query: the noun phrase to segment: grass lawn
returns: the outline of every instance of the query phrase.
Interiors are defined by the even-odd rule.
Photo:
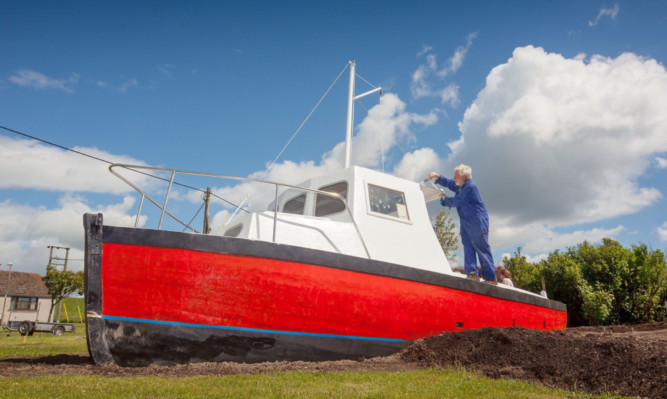
[[[76,330],[75,334],[66,333],[62,336],[55,336],[47,332],[36,332],[31,336],[27,336],[24,343],[23,338],[17,331],[10,332],[3,329],[0,333],[0,358],[5,357],[30,356],[46,356],[64,354],[88,354],[86,339],[85,323],[74,323]]]
[[[85,309],[84,298],[64,298],[62,303],[59,322],[75,323],[85,323]],[[55,319],[56,310],[58,306],[57,303],[53,312],[53,316]]]
[[[16,377],[0,378],[0,396],[10,398],[62,397],[73,398],[199,398],[432,398],[613,398],[618,396],[595,396],[585,393],[548,389],[538,384],[512,380],[494,380],[463,370],[433,368],[407,372],[281,372],[252,375],[240,375],[220,377],[191,377],[179,378],[157,377],[111,377],[84,375],[64,376]],[[3,357],[28,356],[44,356],[64,354],[87,354],[85,334],[85,324],[76,323],[76,334],[67,333],[59,337],[45,332],[26,337],[26,343],[16,331],[8,335],[4,330],[0,337],[0,366]]]
[[[384,372],[324,373],[302,372],[285,372],[244,376],[173,378],[157,377],[143,377],[121,378],[90,376],[34,377],[6,378],[0,380],[0,391],[5,397],[18,398],[49,397],[88,398],[148,397],[153,398],[320,398],[592,398],[610,398],[614,396],[594,396],[584,393],[548,389],[536,384],[510,380],[493,380],[460,370],[425,369],[416,371],[396,373]]]

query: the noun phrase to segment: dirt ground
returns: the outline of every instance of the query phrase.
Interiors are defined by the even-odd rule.
[[[598,393],[609,392],[632,397],[667,398],[667,322],[631,326],[583,327],[562,331],[548,332],[518,328],[488,328],[448,333],[418,341],[398,354],[382,358],[320,362],[271,362],[255,364],[225,363],[201,363],[173,366],[152,366],[140,368],[125,368],[113,365],[95,366],[88,356],[65,355],[0,359],[0,377],[89,374],[115,377],[148,376],[182,377],[191,376],[215,376],[264,373],[279,371],[304,371],[325,372],[348,371],[405,371],[428,367],[464,367],[469,370],[475,370],[493,378],[508,378],[538,381],[548,386]]]

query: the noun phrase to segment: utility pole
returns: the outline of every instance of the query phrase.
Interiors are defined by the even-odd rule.
[[[56,267],[63,266],[65,271],[67,270],[68,256],[70,248],[67,247],[49,246],[46,247],[50,249],[50,253],[48,266]],[[66,253],[65,254],[65,258],[61,258],[53,255],[53,249],[65,249]]]
[[[204,194],[205,208],[204,218],[203,233],[208,235],[210,231],[211,231],[209,219],[210,218],[209,213],[209,207],[211,191],[210,187],[207,187],[206,193]]]
[[[50,250],[49,262],[47,267],[54,267],[63,266],[63,271],[67,271],[68,256],[70,248],[69,247],[47,246]],[[58,250],[63,249],[65,250],[65,257],[63,258],[58,257],[53,254],[54,249]],[[58,323],[60,316],[60,312],[62,303],[59,300],[56,316],[56,320]]]
[[[9,286],[11,276],[11,272],[13,264],[14,263],[8,263],[7,265],[9,268],[9,273],[6,285],[5,295],[4,298],[2,310],[2,314],[0,317],[0,323],[1,325],[4,321],[5,312]],[[8,319],[7,322],[9,321]]]

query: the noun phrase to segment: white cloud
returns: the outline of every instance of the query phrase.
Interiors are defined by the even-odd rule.
[[[626,53],[614,59],[594,55],[587,61],[581,58],[567,59],[558,54],[548,53],[542,49],[529,46],[516,49],[507,63],[495,67],[487,77],[486,86],[469,107],[459,125],[462,136],[450,145],[453,151],[447,160],[450,167],[463,162],[472,166],[474,177],[491,212],[514,227],[535,223],[557,226],[597,221],[636,212],[658,201],[663,196],[656,187],[641,187],[637,181],[656,154],[667,151],[667,113],[667,71],[657,61]]]
[[[458,106],[460,102],[458,95],[459,90],[459,86],[453,83],[452,83],[440,91],[439,95],[441,99],[441,104],[449,104],[453,108]]]
[[[157,66],[158,71],[159,71],[164,75],[168,77],[172,77],[172,72],[175,68],[176,67],[172,64],[167,63],[165,64],[161,64]]]
[[[72,74],[68,79],[56,79],[48,77],[41,73],[28,69],[22,69],[17,71],[16,71],[14,75],[10,76],[9,81],[17,85],[25,87],[31,87],[37,89],[55,89],[62,90],[66,92],[73,92],[72,86],[79,82],[79,74]]]
[[[661,226],[657,228],[657,231],[659,235],[659,237],[662,242],[667,242],[667,222],[664,222]]]
[[[604,238],[612,238],[625,230],[623,226],[619,226],[610,229],[594,228],[563,233],[559,233],[547,224],[541,223],[516,224],[505,218],[492,216],[489,240],[492,248],[511,248],[522,247],[522,253],[531,262],[536,262],[547,257],[548,253],[556,249],[562,249],[576,245],[584,241],[594,243],[599,242]]]
[[[133,78],[134,79],[129,79],[120,84],[116,86],[108,82],[102,81],[98,81],[94,83],[99,87],[122,93],[127,93],[128,89],[134,87],[138,85],[138,80]]]
[[[564,248],[573,246],[584,241],[594,242],[598,242],[605,238],[612,238],[623,230],[623,226],[619,226],[613,229],[605,229],[595,228],[586,231],[580,230],[569,233],[558,234],[551,231],[543,236],[527,241],[524,250],[529,253],[548,252],[557,248]]]
[[[402,159],[394,169],[394,175],[408,180],[419,181],[425,179],[429,172],[433,171],[442,170],[443,166],[443,161],[440,159],[435,151],[429,148],[422,148],[410,153],[406,153]]]
[[[418,114],[406,112],[406,105],[396,94],[385,94],[381,98],[379,103],[368,111],[368,116],[357,126],[357,133],[353,140],[352,149],[352,158],[353,164],[360,166],[374,167],[380,165],[383,156],[400,141],[416,141],[415,137],[411,129],[414,125],[431,126],[438,122],[438,112],[434,110],[427,114]],[[327,165],[332,165],[342,161],[344,156],[344,143],[340,143],[330,153],[326,154],[322,164]]]
[[[438,76],[442,78],[451,73],[455,73],[463,64],[463,62],[472,44],[472,41],[476,38],[477,34],[476,32],[469,34],[466,38],[466,45],[458,47],[455,52],[453,56],[448,60],[447,66],[443,68],[437,72]]]
[[[589,21],[588,24],[591,27],[596,26],[600,20],[603,16],[609,16],[611,20],[615,20],[616,17],[619,11],[619,5],[617,4],[613,4],[615,5],[611,8],[602,8],[599,12],[595,20],[593,21]]]
[[[14,139],[4,136],[0,136],[0,189],[15,188],[70,192],[81,191],[118,194],[133,191],[130,187],[108,172],[108,164],[74,153],[42,144],[34,140]],[[140,165],[144,163],[131,157],[111,154],[94,148],[84,148],[76,147],[72,149],[113,162]],[[147,178],[137,175],[138,181],[145,181]]]
[[[418,58],[428,53],[433,50],[433,48],[432,46],[428,46],[424,45],[423,44],[422,49],[417,55]]]
[[[436,55],[432,53],[433,48],[429,46],[423,46],[423,50],[419,52],[418,57],[425,56],[426,63],[419,66],[413,74],[411,88],[412,96],[415,100],[424,97],[437,97],[441,99],[442,104],[448,104],[452,107],[456,107],[459,103],[458,96],[458,91],[459,87],[453,83],[442,89],[432,88],[436,82],[432,82],[431,76],[434,75],[439,81],[454,73],[461,67],[477,33],[471,33],[466,38],[466,45],[458,47],[453,54],[447,61],[444,66],[439,68]]]
[[[657,163],[658,168],[663,169],[667,168],[667,159],[659,157],[656,157],[655,159]]]

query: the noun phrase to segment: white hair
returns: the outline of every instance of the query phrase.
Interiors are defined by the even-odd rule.
[[[455,171],[458,171],[459,175],[467,180],[472,178],[472,171],[470,167],[466,165],[462,164],[461,164],[455,168]]]

